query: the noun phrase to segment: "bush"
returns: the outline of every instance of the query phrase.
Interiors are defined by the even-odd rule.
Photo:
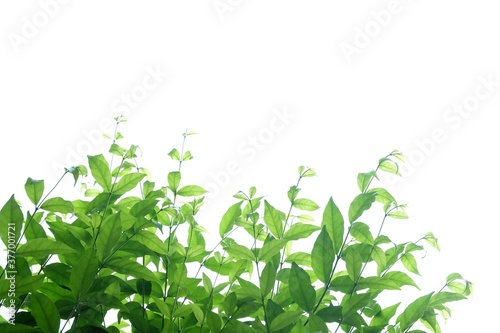
[[[117,133],[110,148],[110,162],[102,155],[88,156],[88,167],[81,165],[66,169],[63,177],[72,175],[76,185],[84,176],[91,181],[82,184],[85,191],[83,199],[70,200],[45,194],[44,181],[28,178],[24,189],[35,208],[25,213],[13,195],[0,211],[0,236],[7,250],[7,261],[1,272],[0,295],[7,314],[0,325],[0,332],[255,332],[365,332],[440,332],[438,314],[449,315],[447,303],[465,299],[471,292],[471,283],[456,273],[450,274],[440,289],[405,303],[401,292],[408,288],[419,288],[411,276],[419,273],[415,252],[425,251],[424,244],[439,248],[436,237],[430,232],[416,241],[398,244],[382,233],[384,225],[391,219],[406,219],[405,205],[399,204],[385,188],[372,186],[380,172],[398,173],[398,165],[404,161],[401,152],[394,151],[381,159],[374,170],[358,174],[357,182],[360,192],[349,205],[346,220],[332,198],[328,199],[318,222],[311,214],[321,207],[312,200],[300,196],[302,179],[315,176],[315,170],[304,167],[298,167],[298,181],[288,191],[289,206],[281,211],[256,193],[256,187],[234,194],[235,199],[220,220],[219,231],[220,239],[214,248],[207,249],[205,230],[197,221],[197,215],[203,206],[205,190],[198,185],[185,185],[181,170],[182,163],[192,159],[191,152],[184,151],[185,133],[182,149],[170,151],[169,156],[178,163],[178,170],[169,172],[167,186],[159,186],[149,179],[148,170],[138,167],[135,144],[126,149],[120,146]],[[374,208],[373,215],[380,214],[380,223],[362,223],[359,218]],[[399,301],[388,302],[382,296],[395,293]],[[121,158],[118,166],[113,166],[113,156]]]

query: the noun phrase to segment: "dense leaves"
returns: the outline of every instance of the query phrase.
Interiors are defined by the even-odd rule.
[[[374,170],[358,174],[357,183],[360,192],[351,202],[344,214],[331,197],[322,209],[314,200],[301,196],[300,181],[316,175],[314,169],[302,166],[298,168],[298,181],[282,195],[289,204],[279,208],[261,197],[253,186],[234,195],[235,200],[219,217],[201,218],[198,211],[203,208],[205,189],[201,186],[184,184],[185,175],[181,165],[194,157],[183,148],[169,151],[175,169],[167,174],[166,184],[159,186],[151,180],[147,169],[138,166],[137,146],[123,147],[118,144],[122,136],[117,132],[110,147],[110,159],[101,154],[88,157],[88,166],[79,165],[64,169],[83,189],[84,197],[76,200],[45,196],[45,181],[28,178],[23,187],[29,204],[25,207],[12,196],[0,209],[0,236],[6,250],[6,267],[1,267],[0,296],[8,314],[0,323],[0,332],[142,332],[146,333],[215,332],[307,333],[312,332],[441,332],[439,313],[449,314],[448,303],[465,300],[472,290],[472,284],[456,272],[448,276],[443,287],[405,303],[379,304],[379,296],[385,292],[402,292],[407,288],[419,288],[414,278],[419,277],[417,259],[426,244],[439,250],[437,238],[430,232],[416,242],[395,243],[381,231],[387,218],[393,222],[407,218],[405,210],[385,188],[372,186],[381,171],[399,174],[400,153],[396,151],[381,159]],[[218,232],[219,239],[208,247],[209,241]],[[186,132],[183,139],[194,133]]]

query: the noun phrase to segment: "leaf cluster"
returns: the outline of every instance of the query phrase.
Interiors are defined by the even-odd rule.
[[[220,219],[218,228],[220,239],[215,247],[207,248],[206,229],[198,222],[206,191],[202,187],[184,182],[181,164],[192,159],[191,153],[184,150],[185,132],[181,150],[174,149],[168,154],[179,168],[168,173],[166,185],[159,185],[150,180],[148,171],[137,164],[138,146],[120,147],[118,133],[114,136],[109,159],[102,155],[88,156],[88,164],[66,169],[63,176],[72,175],[76,184],[85,178],[83,199],[70,200],[45,194],[44,181],[28,178],[24,191],[35,208],[25,213],[13,195],[0,211],[0,234],[8,259],[5,267],[1,267],[0,298],[12,317],[1,318],[0,332],[143,332],[148,333],[193,332],[221,332],[300,333],[305,332],[394,333],[441,332],[439,314],[449,315],[448,303],[465,299],[471,292],[472,284],[457,273],[450,274],[441,289],[423,295],[403,307],[401,301],[383,304],[381,295],[418,287],[413,278],[419,274],[416,254],[427,245],[440,249],[436,238],[431,232],[414,242],[396,243],[382,231],[385,222],[408,218],[405,209],[385,188],[372,186],[381,171],[399,174],[399,163],[404,162],[401,153],[396,151],[381,159],[374,170],[357,175],[359,194],[352,200],[344,215],[331,197],[320,211],[320,204],[301,196],[301,180],[317,175],[312,168],[298,167],[298,181],[287,192],[289,206],[280,210],[257,193],[256,187],[234,194],[234,201]],[[368,223],[361,220],[369,209],[380,215],[380,220]],[[7,278],[15,273],[15,291]]]

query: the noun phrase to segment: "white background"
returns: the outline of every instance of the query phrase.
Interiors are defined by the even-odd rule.
[[[0,5],[0,146],[0,200],[2,204],[14,193],[30,209],[22,188],[27,177],[45,180],[47,190],[58,180],[54,165],[70,166],[79,155],[105,153],[108,144],[96,136],[103,122],[119,115],[114,107],[123,94],[136,93],[152,68],[170,74],[126,115],[129,121],[118,128],[127,142],[139,145],[144,153],[140,163],[150,169],[157,184],[165,185],[167,172],[178,168],[166,155],[174,147],[180,147],[185,128],[199,133],[187,139],[187,147],[196,158],[183,166],[183,184],[201,184],[215,191],[199,222],[216,235],[219,221],[226,208],[234,202],[231,195],[252,185],[279,209],[286,210],[286,190],[296,182],[298,165],[308,165],[317,169],[318,177],[302,182],[302,195],[318,202],[323,207],[331,195],[346,216],[348,205],[357,192],[356,174],[374,169],[379,158],[398,148],[411,159],[403,181],[382,183],[402,202],[409,203],[410,221],[391,220],[387,230],[394,238],[412,242],[431,230],[439,238],[442,252],[430,250],[420,264],[422,293],[441,288],[448,273],[457,271],[476,284],[473,300],[450,305],[455,311],[442,332],[489,332],[496,321],[497,289],[493,270],[497,264],[499,161],[498,157],[500,89],[499,83],[466,118],[446,118],[448,108],[473,100],[477,89],[486,94],[479,77],[500,83],[498,33],[500,26],[497,7],[493,1],[289,1],[225,0],[218,2],[228,10],[216,9],[213,1],[69,1],[45,8],[53,15],[43,14],[44,1],[3,1]],[[53,195],[78,195],[69,177]],[[371,13],[389,9],[394,11],[381,28]],[[358,45],[357,53],[346,58],[340,45]],[[276,113],[286,109],[291,116],[285,123],[275,122]],[[438,142],[429,143],[435,130],[441,131]],[[358,31],[370,28],[371,37],[362,37]],[[376,230],[380,220],[366,221]],[[250,147],[255,136],[260,150]],[[29,30],[30,21],[40,27]],[[228,167],[234,174],[224,176]]]

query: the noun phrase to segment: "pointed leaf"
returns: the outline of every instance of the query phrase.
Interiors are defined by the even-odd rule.
[[[368,187],[370,183],[373,178],[377,178],[377,175],[375,171],[369,171],[371,172],[363,173],[359,173],[357,177],[357,181],[358,187],[360,190],[360,191],[364,193]]]
[[[364,294],[352,294],[343,305],[342,310],[342,314],[345,318],[346,317],[364,307],[370,302],[372,298],[372,294],[370,293],[366,293]]]
[[[352,223],[356,221],[360,217],[361,217],[364,212],[369,209],[376,198],[377,193],[371,192],[373,193],[364,193],[357,195],[350,205],[349,210],[349,222]]]
[[[134,240],[139,242],[153,251],[163,255],[168,255],[167,247],[155,233],[145,230],[141,230],[137,232],[133,238]]]
[[[16,252],[16,255],[23,257],[43,258],[44,257],[53,254],[64,254],[75,253],[76,251],[72,248],[60,242],[45,238],[36,238],[28,241],[24,244],[20,246]]]
[[[284,234],[284,238],[288,240],[296,240],[300,239],[307,238],[313,233],[321,229],[320,227],[310,224],[299,223],[301,222],[292,225],[288,231]]]
[[[227,233],[231,231],[234,225],[235,221],[241,214],[241,206],[242,202],[238,202],[238,203],[233,204],[226,212],[223,216],[219,226],[219,231],[221,238],[225,237]]]
[[[48,297],[43,294],[39,293],[32,293],[30,297],[31,305],[31,313],[35,319],[40,330],[45,333],[56,333],[59,331],[60,321],[60,316],[56,306]]]
[[[0,235],[3,242],[8,249],[9,247],[9,239],[11,243],[14,240],[14,244],[18,242],[24,220],[23,214],[21,209],[13,194],[0,211]]]
[[[296,199],[293,203],[293,206],[296,208],[307,211],[313,211],[319,209],[319,205],[313,201],[309,199],[303,198],[298,198],[300,199]]]
[[[271,232],[275,237],[279,239],[282,237],[283,229],[283,222],[278,211],[270,204],[265,200],[264,203],[264,221],[267,226]]]
[[[168,180],[169,188],[175,193],[177,190],[180,184],[181,178],[181,173],[178,171],[173,171],[168,174]]]
[[[128,259],[113,259],[106,263],[106,267],[107,267],[121,274],[128,276],[132,276],[138,278],[140,278],[154,282],[159,282],[159,281],[155,274],[146,267],[141,265],[135,261],[132,261]]]
[[[346,248],[344,251],[346,265],[346,269],[347,271],[349,276],[353,282],[356,282],[361,273],[362,264],[363,262],[361,256],[357,250],[351,246],[351,247]]]
[[[311,263],[313,271],[321,282],[326,283],[330,282],[330,276],[332,272],[333,268],[333,263],[335,258],[335,254],[332,241],[324,225],[314,244],[311,254]]]
[[[70,286],[73,294],[77,299],[85,295],[90,288],[92,284],[95,280],[97,275],[99,262],[98,261],[97,256],[94,250],[90,248],[86,250],[84,254],[80,258],[77,264],[73,267],[70,278]]]
[[[260,285],[261,293],[262,297],[265,297],[270,293],[274,286],[276,279],[276,269],[273,264],[272,262],[268,262],[262,271],[260,278]]]
[[[283,249],[287,242],[287,240],[279,239],[274,239],[269,241],[265,242],[258,255],[258,260],[261,261],[266,261],[270,260]]]
[[[225,250],[232,256],[237,259],[244,259],[252,261],[255,260],[255,256],[253,252],[251,250],[244,246],[236,244],[233,244],[223,249]]]
[[[335,252],[337,254],[339,253],[342,246],[343,241],[344,237],[344,220],[342,215],[339,209],[336,205],[331,197],[328,202],[323,213],[322,226],[326,226],[326,230],[327,230],[332,240]]]
[[[419,289],[418,285],[409,277],[406,273],[398,271],[391,271],[384,275],[385,279],[388,279],[392,281],[400,287],[404,286],[405,285],[413,286]]]
[[[293,261],[289,278],[289,286],[290,294],[295,303],[300,306],[303,310],[307,312],[311,312],[314,308],[316,300],[316,293],[314,288],[311,284],[311,282],[309,274],[295,263]]]
[[[407,308],[397,317],[396,323],[399,323],[400,325],[401,332],[403,332],[410,327],[418,320],[424,315],[425,311],[428,307],[433,293],[420,297],[416,300],[407,306]]]
[[[101,261],[105,259],[109,255],[113,249],[117,244],[120,238],[122,233],[121,223],[121,213],[115,213],[110,215],[103,221],[101,223],[98,236],[96,243],[97,252],[98,256]]]
[[[195,185],[190,185],[180,188],[177,192],[177,194],[180,196],[189,197],[194,196],[198,196],[202,195],[207,192],[206,190],[199,186]]]
[[[63,199],[59,197],[55,197],[47,200],[42,203],[41,208],[50,212],[58,212],[64,214],[73,213],[73,205],[71,201],[68,201]]]
[[[28,178],[24,186],[25,186],[25,190],[27,195],[30,200],[34,205],[38,205],[43,195],[44,189],[44,181],[42,180],[35,180],[31,178]]]
[[[397,309],[401,303],[397,303],[397,304],[385,308],[378,313],[374,316],[370,323],[370,326],[386,326],[389,322],[392,317],[396,314]]]
[[[106,192],[111,192],[111,185],[112,179],[109,165],[107,161],[102,154],[92,156],[88,156],[88,161],[90,169],[92,175],[96,181],[102,188]]]
[[[5,272],[5,276],[0,279],[0,299],[4,299],[8,297],[10,287],[12,280],[15,280],[15,291],[16,295],[22,295],[37,291],[40,288],[45,277],[44,275],[28,276],[20,276],[16,274],[11,274],[10,269]]]
[[[407,270],[415,274],[419,275],[419,273],[416,259],[415,258],[412,253],[407,252],[401,257],[401,261]]]
[[[303,313],[303,311],[288,311],[279,314],[273,319],[270,325],[271,332],[272,331],[277,331],[282,329],[294,323],[300,319]]]
[[[310,314],[309,317],[309,322],[308,324],[309,332],[313,333],[328,333],[329,331],[327,326],[323,320],[323,319],[318,316],[314,314]]]
[[[131,173],[124,175],[113,188],[113,193],[118,194],[123,194],[135,188],[140,181],[146,176],[144,173]]]

